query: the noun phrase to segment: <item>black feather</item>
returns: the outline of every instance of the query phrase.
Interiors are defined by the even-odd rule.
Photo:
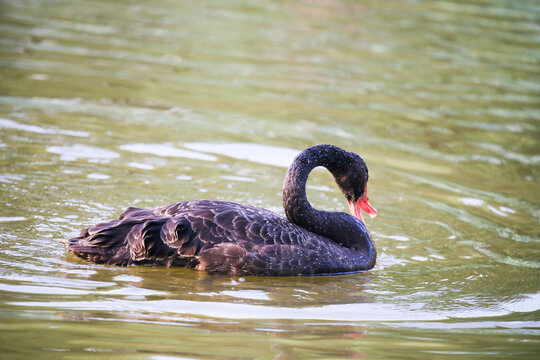
[[[367,180],[367,168],[360,156],[329,145],[322,145],[305,150],[299,155],[287,173],[284,188],[284,204],[288,219],[265,209],[230,202],[201,200],[185,201],[154,209],[127,208],[117,219],[83,230],[79,236],[64,241],[68,249],[78,256],[90,261],[115,265],[146,264],[169,266],[187,266],[206,271],[234,274],[285,275],[342,272],[364,270],[373,267],[376,254],[371,237],[362,223],[353,217],[343,213],[330,213],[313,209],[306,199],[305,186],[309,172],[316,166],[325,166],[332,172],[344,194],[358,194],[363,191]]]

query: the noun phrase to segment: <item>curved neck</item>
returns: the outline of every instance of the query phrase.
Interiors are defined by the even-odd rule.
[[[364,224],[352,216],[341,212],[331,212],[321,211],[313,208],[307,199],[306,190],[306,185],[309,174],[315,167],[322,166],[328,169],[335,178],[340,177],[343,167],[343,163],[347,162],[347,152],[332,145],[318,145],[305,150],[297,156],[288,170],[285,178],[283,190],[283,200],[286,217],[292,222],[312,232],[328,238],[335,242],[352,249],[366,252],[366,256],[374,262],[376,254],[373,242]]]

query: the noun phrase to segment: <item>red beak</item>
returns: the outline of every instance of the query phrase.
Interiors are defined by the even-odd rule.
[[[373,218],[377,215],[377,210],[370,205],[368,200],[367,193],[367,184],[364,191],[364,195],[355,202],[353,201],[348,202],[350,213],[364,223],[363,217],[361,212],[362,210],[367,213]]]

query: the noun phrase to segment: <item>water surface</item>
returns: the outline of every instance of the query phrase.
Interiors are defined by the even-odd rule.
[[[48,358],[159,359],[290,359],[315,358],[436,359],[459,358],[537,359],[540,352],[540,159],[539,4],[535,1],[337,1],[201,2],[151,1],[0,1],[0,351],[8,359]],[[320,143],[332,143],[363,155],[370,169],[369,195],[380,216],[365,220],[377,244],[379,259],[373,271],[339,276],[301,277],[244,277],[211,275],[190,270],[146,267],[121,268],[87,263],[68,253],[58,241],[77,234],[82,228],[117,216],[128,206],[152,207],[195,198],[229,200],[268,208],[281,213],[281,187],[286,168],[298,150]],[[344,212],[347,206],[328,173],[319,169],[310,176],[307,195],[316,208]]]

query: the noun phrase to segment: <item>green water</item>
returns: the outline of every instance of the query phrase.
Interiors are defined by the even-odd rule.
[[[372,359],[537,359],[540,355],[540,5],[539,1],[349,1],[327,0],[279,1],[46,1],[0,0],[0,359],[329,359],[366,357]],[[281,186],[288,163],[298,150],[320,143],[332,143],[362,155],[370,168],[369,196],[380,216],[366,220],[379,251],[377,266],[370,272],[328,277],[236,277],[211,275],[190,270],[143,267],[120,268],[86,263],[67,253],[59,242],[88,226],[118,216],[127,206],[152,207],[195,198],[230,200],[269,208],[281,213]],[[346,203],[327,172],[320,170],[310,175],[308,197],[316,208],[346,212]]]

